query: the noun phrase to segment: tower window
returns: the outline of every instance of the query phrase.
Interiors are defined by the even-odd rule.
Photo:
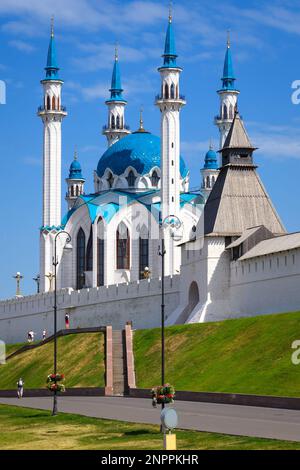
[[[115,129],[115,117],[116,116],[112,115],[111,120],[111,128],[114,129]]]
[[[52,109],[55,110],[56,109],[56,105],[55,98],[53,95],[52,100]]]
[[[120,118],[121,117],[117,116],[116,123],[116,128],[119,129],[120,129]]]
[[[82,228],[81,227],[77,235],[77,289],[81,289],[84,287],[85,281],[85,236],[84,232]]]
[[[128,184],[129,187],[134,187],[136,179],[136,177],[133,171],[131,170],[128,174],[127,179],[126,177]]]
[[[173,83],[172,83],[170,91],[171,97],[171,99],[174,99],[175,97],[175,88]]]
[[[165,86],[165,99],[169,99],[169,88],[167,83]]]
[[[130,238],[128,229],[124,223],[122,222],[119,226],[117,232],[117,269],[129,269],[130,267]]]
[[[209,190],[211,188],[211,184],[209,176],[207,176],[206,181],[206,186]]]
[[[158,187],[158,184],[160,179],[156,171],[155,170],[152,174],[151,178],[151,182],[153,187]]]
[[[51,108],[51,102],[49,94],[47,97],[47,110],[50,110]]]
[[[172,146],[173,149],[174,147],[174,143],[173,141],[171,146]]]

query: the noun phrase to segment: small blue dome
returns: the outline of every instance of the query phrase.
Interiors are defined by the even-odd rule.
[[[123,174],[128,167],[132,167],[141,175],[148,174],[153,167],[160,167],[161,142],[159,137],[147,132],[136,132],[125,137],[118,141],[106,150],[98,162],[97,173],[100,178],[104,176],[105,170],[109,168],[114,174],[119,175]],[[180,158],[180,171],[183,178],[187,176],[188,170],[182,157]]]
[[[74,159],[70,166],[69,175],[69,179],[83,179],[81,166],[77,159]]]
[[[216,170],[219,168],[218,161],[218,157],[216,152],[211,148],[210,148],[205,157],[205,162],[204,169],[209,169]]]

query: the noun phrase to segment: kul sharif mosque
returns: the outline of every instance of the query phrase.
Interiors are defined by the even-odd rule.
[[[230,44],[228,39],[221,87],[218,92],[221,104],[215,121],[220,133],[219,156],[211,146],[206,155],[202,171],[202,187],[195,192],[189,190],[189,171],[180,152],[180,113],[186,102],[180,88],[181,67],[176,50],[172,16],[170,13],[166,34],[163,60],[158,69],[162,85],[155,101],[161,124],[160,137],[145,129],[141,114],[139,129],[132,133],[125,120],[126,98],[122,85],[119,61],[116,52],[109,96],[106,102],[108,117],[103,131],[108,147],[95,166],[93,194],[85,194],[85,178],[76,154],[66,181],[66,215],[61,215],[61,126],[67,112],[62,103],[62,81],[56,57],[54,33],[52,26],[45,77],[41,82],[44,94],[43,103],[37,112],[43,123],[43,221],[40,230],[40,270],[41,292],[35,295],[0,302],[0,328],[7,343],[21,341],[25,331],[31,330],[33,318],[35,327],[52,332],[54,261],[57,267],[56,283],[58,290],[59,327],[64,328],[63,318],[68,314],[73,328],[110,325],[121,330],[129,320],[136,328],[147,328],[160,326],[162,279],[165,287],[164,305],[166,324],[218,321],[229,318],[300,310],[300,233],[288,234],[258,174],[254,156],[256,149],[249,137],[239,113],[237,104],[239,92],[236,88]],[[68,233],[72,247],[66,239]]]

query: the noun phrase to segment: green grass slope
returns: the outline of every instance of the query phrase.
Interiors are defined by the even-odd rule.
[[[66,379],[65,383],[66,387],[100,387],[104,386],[104,337],[102,333],[84,333],[71,335],[58,338],[58,373],[65,373]],[[49,374],[53,372],[53,341],[33,350],[25,352],[10,359],[6,364],[0,366],[0,389],[12,389],[16,388],[16,383],[20,376],[25,380],[25,388],[44,388],[46,385],[46,379]],[[12,351],[16,348],[10,346],[8,351]]]
[[[300,365],[296,366],[291,363],[291,356],[294,351],[291,347],[293,341],[300,339],[300,313],[283,314],[232,320],[214,323],[175,326],[166,328],[166,381],[173,384],[177,390],[257,394],[280,396],[300,397]],[[160,329],[138,331],[134,332],[134,345],[137,386],[143,388],[148,388],[160,384],[160,361],[161,349]]]

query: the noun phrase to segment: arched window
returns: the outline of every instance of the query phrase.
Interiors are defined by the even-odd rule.
[[[107,181],[110,189],[111,188],[112,188],[114,182],[114,178],[112,174],[113,173],[109,173],[108,178],[107,176]]]
[[[234,106],[230,105],[230,113],[229,118],[232,119],[234,118],[234,112],[233,107]]]
[[[56,103],[54,95],[52,98],[52,110],[55,110],[56,108]]]
[[[139,239],[139,278],[142,279],[144,278],[144,274],[143,274],[146,267],[149,267],[149,240],[148,233],[143,233],[141,237]]]
[[[104,284],[104,227],[103,220],[99,217],[97,231],[98,231],[97,248],[97,286],[103,286]]]
[[[128,229],[126,225],[122,222],[119,226],[117,230],[117,269],[130,269],[130,238]]]
[[[51,108],[51,102],[49,94],[47,97],[47,110],[50,110]]]
[[[133,171],[131,170],[128,174],[128,176],[126,177],[128,184],[129,187],[134,187],[136,179],[136,177]]]
[[[86,271],[92,271],[93,269],[93,237],[92,226],[91,229],[90,234],[87,246],[86,257]]]
[[[210,178],[211,177],[207,176],[206,181],[206,186],[209,190],[211,187]]]
[[[157,172],[155,171],[153,171],[151,178],[151,182],[153,187],[158,187],[159,181],[160,179]]]
[[[165,84],[165,99],[169,99],[169,89],[168,84]]]
[[[227,107],[228,106],[224,105],[224,119],[228,119],[228,112]]]
[[[111,125],[112,129],[115,129],[115,117],[116,116],[112,115],[111,120]]]
[[[120,129],[120,118],[118,114],[116,121],[116,128],[119,129]]]
[[[173,83],[172,83],[171,87],[170,91],[171,89],[170,93],[171,95],[171,99],[174,99],[175,97],[175,88]]]
[[[74,197],[74,186],[71,186],[71,196]]]
[[[82,228],[81,227],[77,235],[77,272],[77,289],[82,289],[85,284],[85,236],[84,232]]]
[[[215,182],[216,181],[214,176],[212,176],[212,188],[214,186]]]

